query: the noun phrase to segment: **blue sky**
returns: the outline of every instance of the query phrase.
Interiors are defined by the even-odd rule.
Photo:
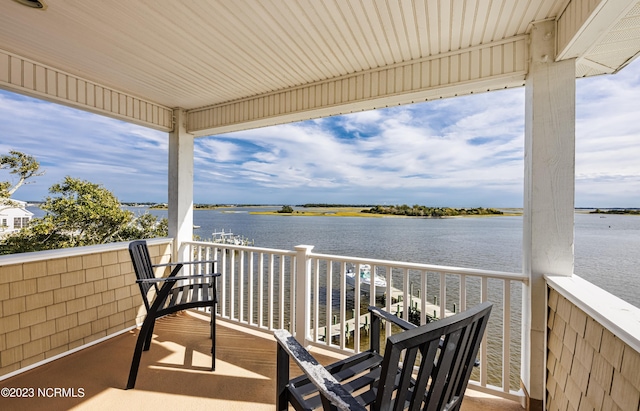
[[[518,88],[303,122],[195,139],[194,201],[198,203],[297,204],[317,202],[351,204],[398,204],[465,207],[522,207],[523,195],[524,88]],[[48,195],[48,188],[68,175],[104,185],[124,202],[137,201],[167,202],[167,134],[5,91],[0,91],[0,153],[16,150],[35,156],[47,174],[19,189],[13,197],[25,200],[40,200]],[[640,63],[638,59],[615,76],[603,76],[577,80],[576,135],[576,207],[640,207]],[[11,178],[5,171],[0,171],[0,182]]]

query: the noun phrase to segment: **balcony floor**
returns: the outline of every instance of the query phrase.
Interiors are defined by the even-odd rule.
[[[3,381],[0,387],[33,387],[36,398],[0,398],[0,410],[15,410],[45,409],[52,410],[101,410],[134,409],[143,410],[176,409],[273,410],[275,406],[275,362],[276,343],[272,336],[265,333],[255,332],[220,321],[217,328],[217,360],[215,373],[210,371],[210,340],[204,336],[208,335],[208,322],[191,313],[181,313],[176,316],[163,318],[156,323],[151,349],[143,354],[135,390],[124,390],[138,330],[127,333]],[[469,393],[463,403],[462,410],[523,410],[518,404],[506,400]],[[84,389],[83,398],[37,397],[39,388]],[[313,352],[321,363],[330,363],[334,358]]]

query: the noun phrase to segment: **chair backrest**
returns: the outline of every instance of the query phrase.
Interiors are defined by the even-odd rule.
[[[129,251],[136,276],[138,280],[154,278],[155,276],[147,245],[145,240],[138,240],[130,243],[129,246]],[[143,300],[147,310],[150,310],[150,304],[147,297],[148,292],[153,285],[157,294],[159,290],[155,283],[152,284],[148,283],[138,282],[141,292]]]
[[[407,408],[411,410],[458,410],[477,356],[478,351],[489,317],[492,306],[488,301],[456,315],[434,322],[388,337],[386,345],[376,400],[372,409],[381,410],[399,410]],[[399,379],[395,376],[401,367]]]

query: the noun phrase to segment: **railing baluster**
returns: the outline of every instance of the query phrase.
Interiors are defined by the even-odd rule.
[[[409,319],[409,310],[408,312],[410,300],[409,296],[410,292],[408,271],[405,267],[403,270],[402,268],[403,284],[403,302],[402,306],[403,306],[401,318],[408,321]]]
[[[487,386],[488,359],[487,348],[488,333],[485,333],[480,347],[480,386]],[[488,280],[486,277],[482,277],[481,282],[481,302],[484,302],[488,300]]]
[[[467,297],[466,276],[464,274],[460,276],[460,307],[459,311],[461,312],[466,310],[467,304],[466,306]]]
[[[313,319],[313,332],[312,337],[314,342],[318,342],[318,322],[320,315],[320,260],[316,258],[315,261],[315,275],[313,278],[313,311],[312,315]]]
[[[246,251],[239,251],[240,255],[238,279],[238,312],[239,310],[238,319],[241,323],[245,321],[244,314],[244,291],[245,269],[245,257]]]
[[[346,266],[346,262],[341,263],[340,278],[340,348],[345,350],[346,344],[346,335],[345,337],[346,329]]]
[[[235,308],[235,304],[236,300],[235,290],[236,280],[235,282],[236,275],[235,250],[231,250],[230,255],[230,262],[229,295],[230,307],[229,318],[233,319],[236,318]]]
[[[248,280],[248,288],[249,286],[248,295],[248,321],[249,325],[254,325],[254,311],[253,313],[254,307],[254,260],[255,256],[253,250],[249,254]]]
[[[226,286],[228,282],[228,277],[227,279],[228,272],[227,263],[227,257],[226,250],[222,249],[220,252],[222,260],[222,276],[221,293],[222,294],[221,301],[221,305],[222,309],[221,316],[223,317],[227,317],[227,297]]]
[[[310,316],[307,316],[305,312],[297,312],[294,308],[296,305],[297,292],[290,292],[298,288],[297,281],[305,282],[306,278],[297,278],[297,262],[298,256],[289,259],[289,307],[290,307],[289,311],[290,315],[289,320],[289,331],[293,333],[295,329],[296,314],[308,318],[305,322],[310,320]],[[309,286],[300,297],[300,298],[304,299],[305,304],[304,311],[309,312],[310,307],[306,307],[309,303],[310,284]],[[306,344],[306,337],[309,329],[308,324],[305,324],[302,328],[302,337],[305,344]],[[305,268],[300,275],[306,277],[308,268],[306,264],[306,259],[301,262],[304,264]],[[285,290],[284,285],[282,292],[284,298]],[[283,305],[281,308],[283,313],[285,309]],[[282,258],[286,260],[284,256]]]
[[[446,309],[446,273],[441,271],[440,276],[440,286],[439,297],[438,301],[440,310],[439,316],[440,320],[446,317],[445,307]]]
[[[281,254],[279,262],[279,280],[280,278],[279,285],[279,328],[284,330],[285,326],[284,316],[285,310],[285,259]],[[291,287],[294,284],[290,284]]]
[[[264,253],[261,252],[259,253],[258,270],[258,324],[260,328],[265,327],[264,320]]]
[[[504,392],[508,393],[510,388],[510,346],[511,338],[510,315],[510,300],[511,286],[510,281],[504,279],[503,309],[503,338],[502,369],[503,391]]]
[[[354,321],[353,334],[354,336],[353,341],[353,345],[355,352],[359,352],[360,338],[360,318],[361,288],[359,270],[359,266],[356,272],[356,279],[354,290],[354,307],[353,311]],[[371,284],[370,293],[375,295],[374,286],[375,288],[374,275],[375,271],[370,273],[371,279]],[[345,277],[345,283],[346,281],[346,275]]]
[[[274,254],[269,254],[268,279],[268,287],[269,285],[268,294],[268,329],[271,330],[273,329],[274,315],[274,307],[273,309],[274,301]]]
[[[421,271],[421,276],[420,291],[419,296],[421,304],[420,311],[420,324],[425,324],[427,321],[427,271]]]
[[[392,303],[391,298],[392,292],[391,294],[392,288],[392,267],[387,265],[385,268],[386,274],[387,294],[385,310],[391,313],[391,307]],[[385,321],[385,335],[391,335],[391,324],[389,321]]]
[[[325,312],[326,316],[325,325],[325,341],[326,345],[331,345],[331,337],[333,325],[332,318],[332,303],[333,265],[333,260],[327,260],[327,265],[326,292],[326,301]]]

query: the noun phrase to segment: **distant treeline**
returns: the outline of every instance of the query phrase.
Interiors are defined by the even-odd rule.
[[[640,209],[613,209],[605,210],[597,209],[589,213],[594,214],[631,214],[640,215]]]
[[[310,208],[341,208],[352,207],[350,208],[359,207],[373,207],[376,205],[372,204],[339,204],[317,203],[309,203],[307,204],[297,205],[297,207]]]
[[[472,208],[468,209],[464,208],[433,207],[429,207],[417,205],[411,206],[406,205],[384,206],[377,205],[367,210],[362,210],[363,213],[395,215],[425,217],[442,217],[453,216],[476,215],[502,215],[504,212],[491,208]]]

